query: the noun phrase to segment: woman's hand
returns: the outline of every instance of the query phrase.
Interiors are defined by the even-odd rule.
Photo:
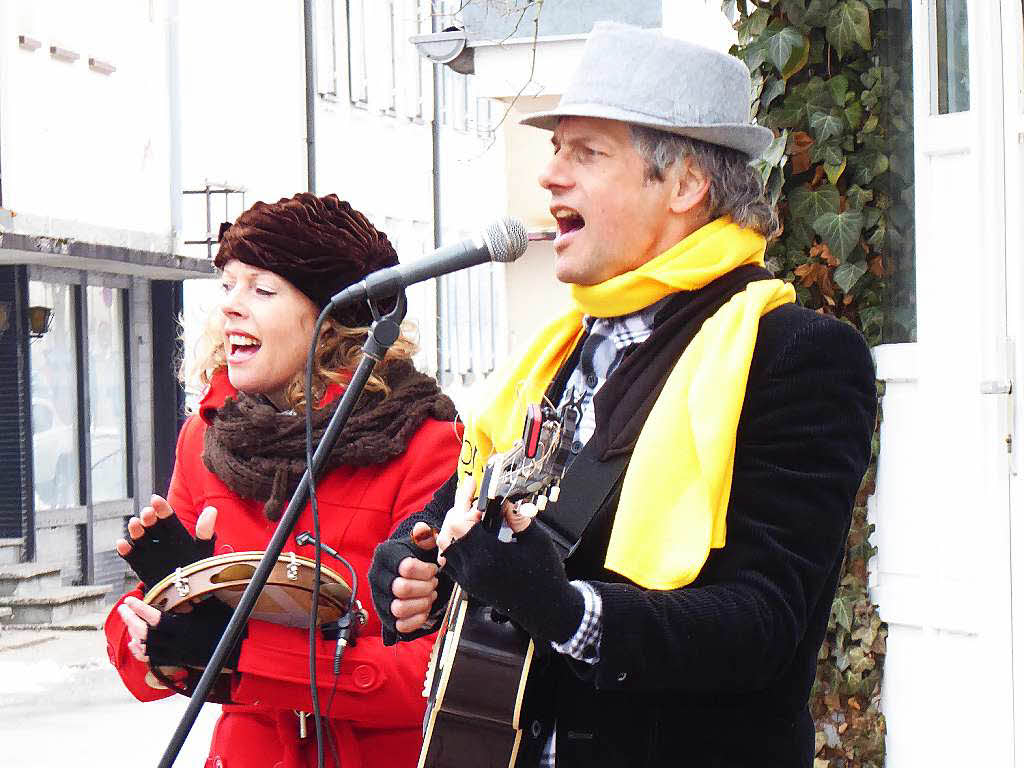
[[[212,507],[205,508],[196,522],[196,539],[185,529],[165,499],[154,494],[151,498],[151,505],[144,508],[138,517],[132,517],[127,525],[130,541],[123,538],[115,542],[115,548],[119,555],[126,560],[148,590],[158,582],[176,569],[212,555],[214,550],[214,529],[216,522],[217,510]]]
[[[147,604],[135,597],[129,595],[117,609],[120,616],[124,622],[132,639],[128,642],[128,648],[134,658],[139,661],[145,663],[149,663],[149,658],[146,652],[146,645],[149,629],[160,621],[161,612],[153,606]]]

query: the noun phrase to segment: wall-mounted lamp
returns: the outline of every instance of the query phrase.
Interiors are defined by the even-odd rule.
[[[41,43],[40,41],[25,35],[19,35],[18,38],[19,47],[25,50],[34,51],[41,47]]]
[[[7,330],[8,330],[10,322],[10,302],[0,302],[0,337],[1,339]]]
[[[88,63],[89,69],[104,75],[109,75],[116,71],[116,67],[111,63],[100,60],[93,57],[88,57]]]
[[[50,54],[52,58],[71,63],[72,63],[81,57],[79,53],[54,45],[50,45]]]
[[[40,338],[50,330],[53,318],[53,309],[43,306],[33,306],[28,309],[29,316],[30,338],[36,339]]]
[[[456,27],[448,27],[443,32],[412,36],[409,40],[417,49],[420,55],[435,64],[446,64],[455,71],[461,74],[474,74],[474,49],[467,46],[467,36],[465,31]]]

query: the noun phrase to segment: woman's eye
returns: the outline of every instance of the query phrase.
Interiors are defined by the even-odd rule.
[[[256,290],[256,294],[263,296],[271,296],[275,295],[275,291],[269,288],[257,287]]]
[[[234,285],[226,282],[222,282],[221,285],[222,292],[226,294],[231,292],[234,286]]]

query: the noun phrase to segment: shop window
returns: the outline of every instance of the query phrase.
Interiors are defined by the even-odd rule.
[[[71,285],[29,281],[29,304],[33,307],[42,307],[50,310],[50,325],[46,332],[32,339],[30,344],[33,470],[36,509],[76,506],[80,504],[78,388],[76,356],[76,332],[74,290]]]
[[[968,111],[970,107],[970,78],[967,0],[933,0],[931,13],[932,113],[940,115]]]
[[[128,480],[128,428],[125,377],[126,365],[125,344],[124,290],[89,285],[86,289],[89,332],[88,337],[88,353],[91,429],[90,438],[92,499],[94,503],[126,498],[130,495]]]

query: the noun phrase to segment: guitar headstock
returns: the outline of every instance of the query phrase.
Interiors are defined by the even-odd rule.
[[[485,469],[477,508],[484,512],[490,502],[510,502],[517,505],[520,514],[531,517],[544,509],[548,502],[557,502],[560,480],[564,472],[580,413],[577,405],[570,403],[558,410],[547,405],[533,404],[528,406],[522,438],[507,452],[493,456]]]

